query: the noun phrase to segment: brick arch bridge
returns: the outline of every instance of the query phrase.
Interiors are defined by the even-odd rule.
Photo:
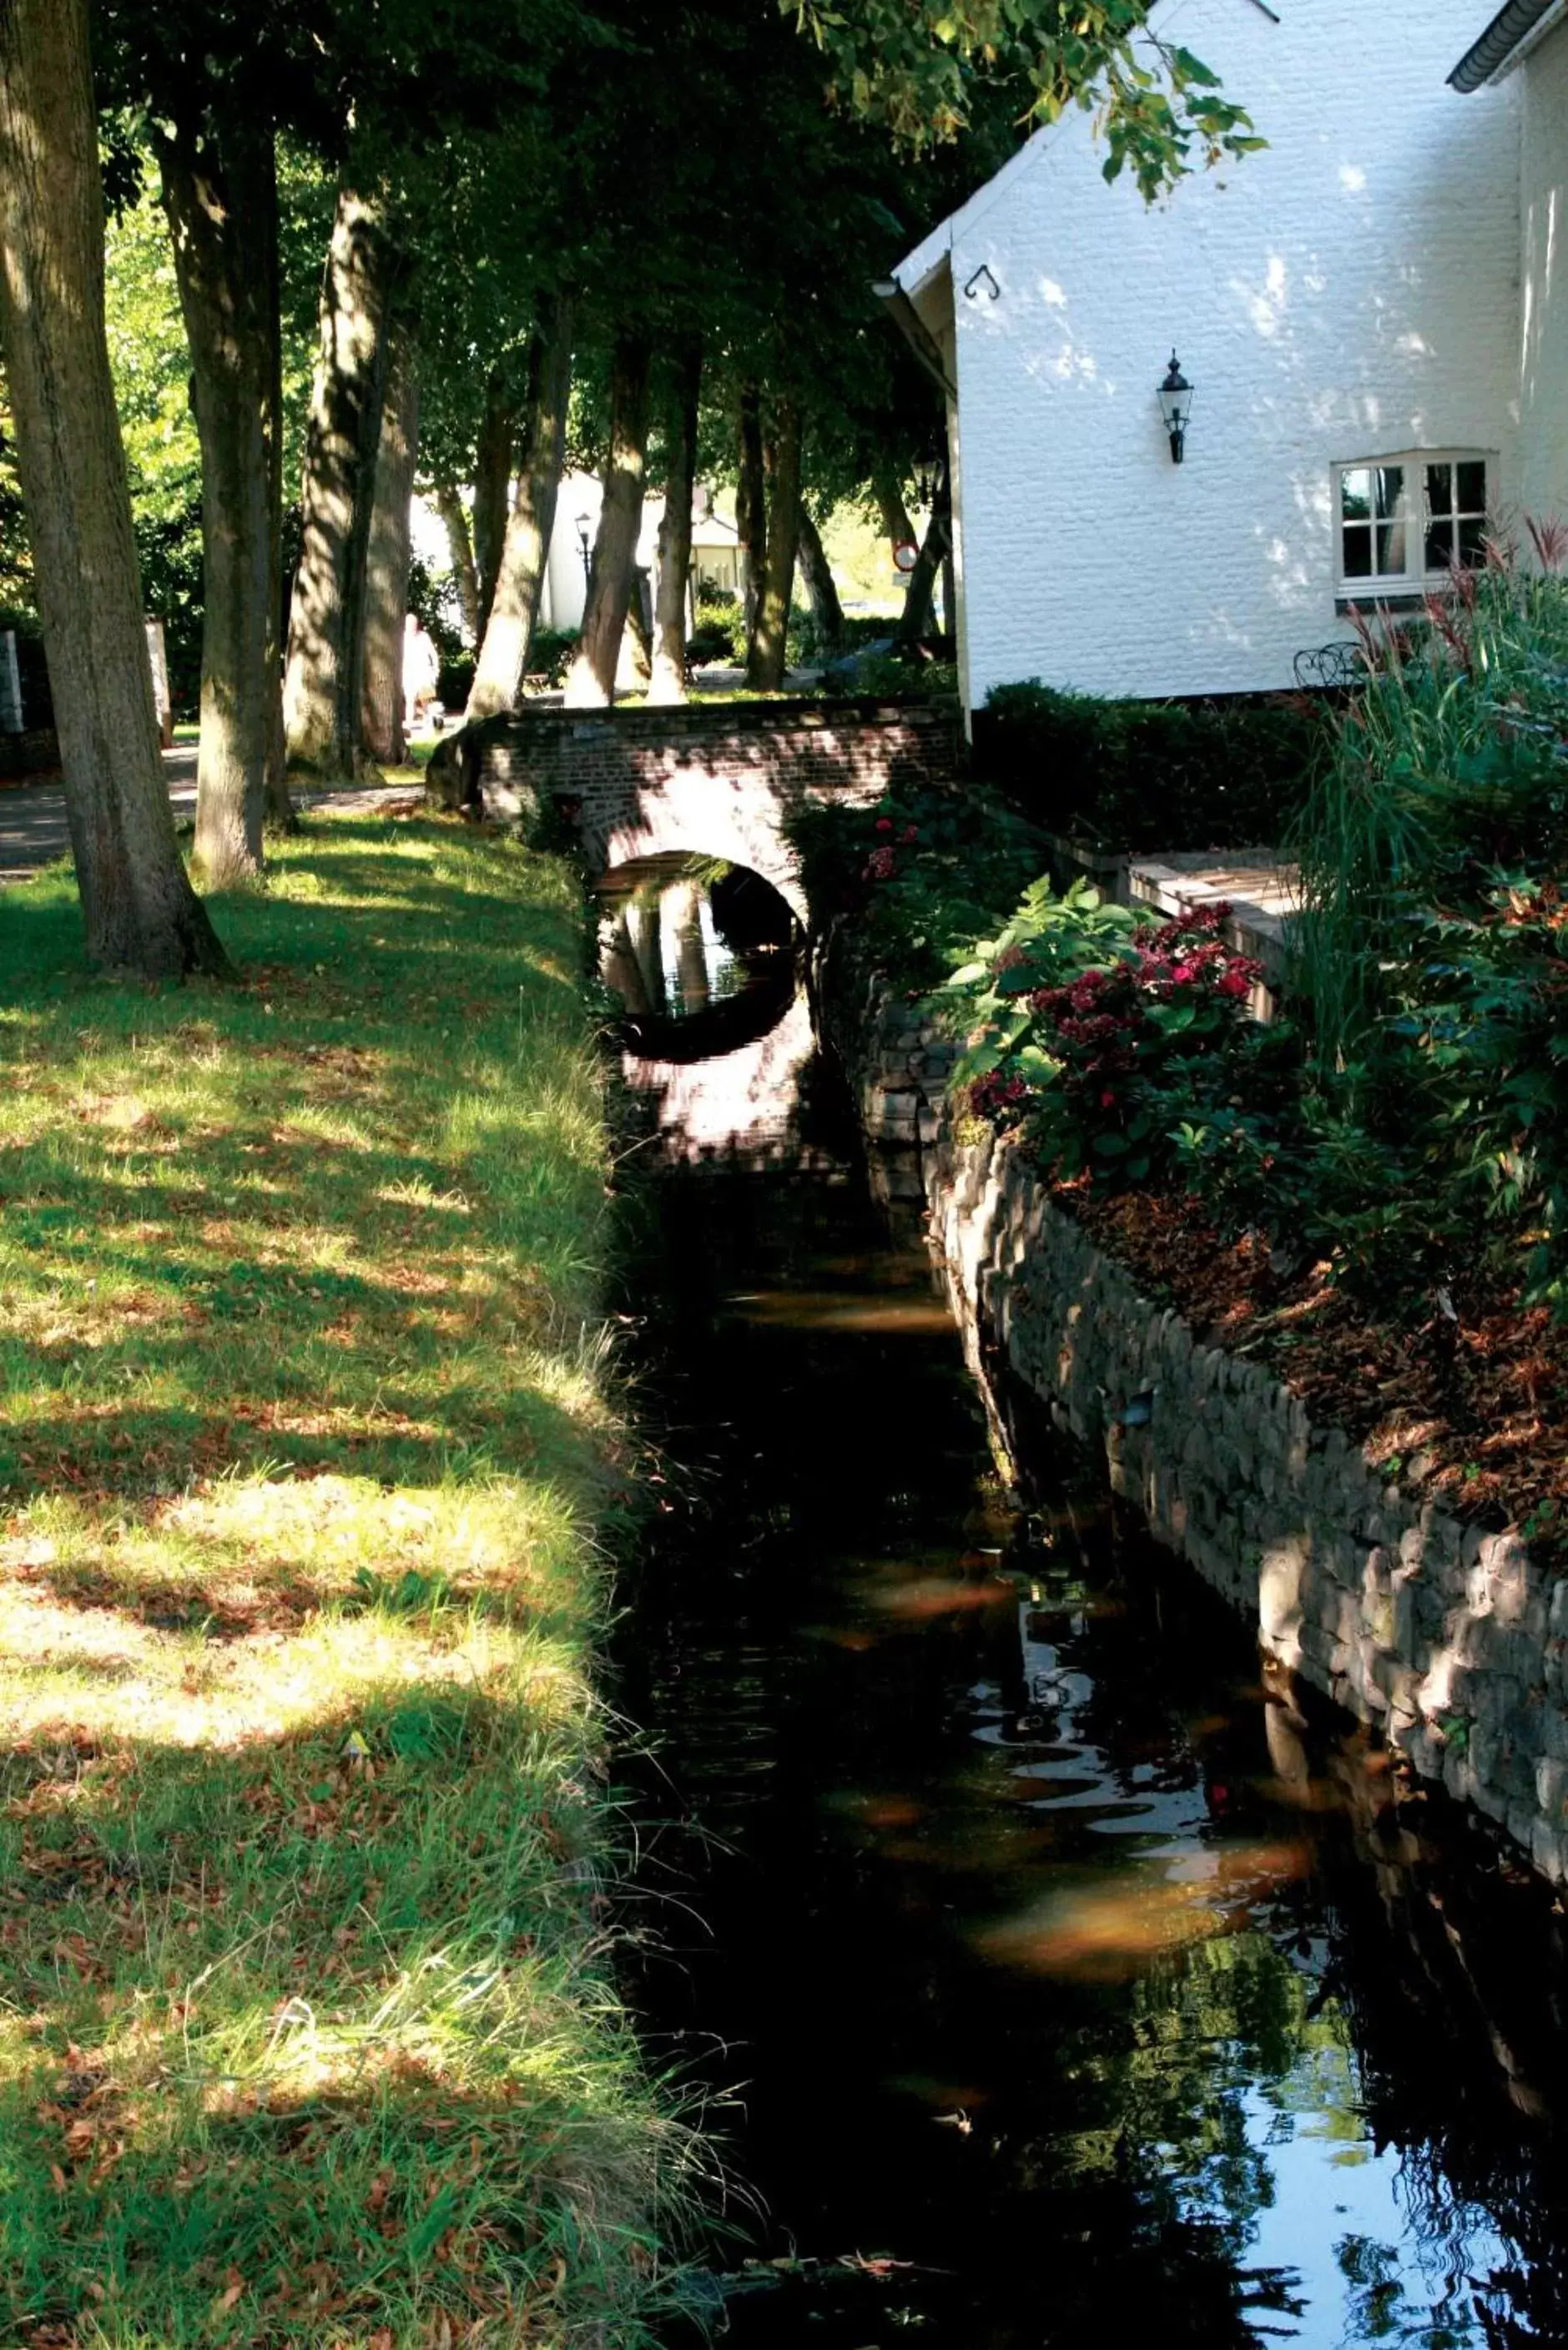
[[[596,877],[646,858],[676,854],[722,858],[754,871],[778,889],[804,926],[811,920],[799,865],[785,827],[791,816],[807,803],[871,806],[890,787],[916,782],[951,783],[958,768],[954,717],[926,706],[847,701],[762,702],[603,711],[529,711],[488,728],[475,773],[487,806],[495,814],[553,799],[573,815]]]

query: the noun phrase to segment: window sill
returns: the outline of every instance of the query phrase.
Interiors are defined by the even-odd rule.
[[[1443,573],[1423,586],[1402,585],[1378,593],[1373,586],[1354,593],[1343,586],[1335,593],[1335,611],[1340,616],[1349,616],[1353,611],[1406,613],[1421,611],[1431,598],[1447,598],[1453,591],[1449,575]]]

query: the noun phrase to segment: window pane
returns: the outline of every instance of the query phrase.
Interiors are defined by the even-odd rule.
[[[1403,576],[1406,569],[1406,531],[1403,522],[1377,525],[1377,571],[1379,576]]]
[[[1448,571],[1453,560],[1454,527],[1451,520],[1433,521],[1428,525],[1426,536],[1426,568],[1429,572]]]
[[[1487,504],[1486,465],[1484,462],[1468,462],[1458,466],[1459,494],[1458,504],[1461,513],[1484,514]]]
[[[1371,530],[1369,525],[1352,524],[1344,529],[1344,576],[1347,578],[1360,578],[1369,577],[1372,572]]]
[[[1346,523],[1370,520],[1371,483],[1369,471],[1364,468],[1347,469],[1342,476],[1342,516]]]
[[[1462,517],[1459,525],[1459,562],[1464,567],[1473,569],[1481,567],[1485,561],[1485,521],[1483,515]]]
[[[1428,508],[1433,517],[1449,515],[1452,509],[1453,468],[1447,463],[1428,465],[1426,471]]]
[[[1375,469],[1376,512],[1379,519],[1392,519],[1403,514],[1404,470],[1402,466],[1386,466]]]

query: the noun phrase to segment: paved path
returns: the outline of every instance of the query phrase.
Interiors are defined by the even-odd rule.
[[[57,782],[0,791],[0,888],[26,879],[41,868],[68,854],[69,844],[63,790]],[[296,806],[362,806],[372,809],[401,803],[420,795],[416,787],[403,785],[295,795]],[[196,796],[196,746],[186,743],[162,754],[176,818],[193,815]]]

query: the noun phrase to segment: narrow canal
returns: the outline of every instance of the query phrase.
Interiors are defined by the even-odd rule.
[[[1020,1494],[994,1469],[981,1408],[916,1234],[892,1240],[855,1174],[830,1072],[812,1064],[768,1150],[666,1170],[633,1189],[628,1289],[646,1324],[647,1398],[670,1454],[669,1482],[630,1595],[620,1701],[657,1750],[636,1792],[649,1821],[642,2003],[652,2044],[710,2104],[737,2189],[695,2299],[737,2350],[1034,2349],[1146,2336],[1173,2345],[1487,2345],[1568,2341],[1564,1918],[1551,1898],[1440,1799],[1401,1789],[1351,1724],[1265,1687],[1248,1627],[1108,1508],[1085,1462],[1041,1437]],[[752,1144],[759,1130],[755,1076],[732,1048],[710,1062],[709,1149],[727,1088]],[[669,1066],[628,1064],[646,1097],[670,1100]],[[784,1174],[776,1138],[786,1122],[797,1147]]]

